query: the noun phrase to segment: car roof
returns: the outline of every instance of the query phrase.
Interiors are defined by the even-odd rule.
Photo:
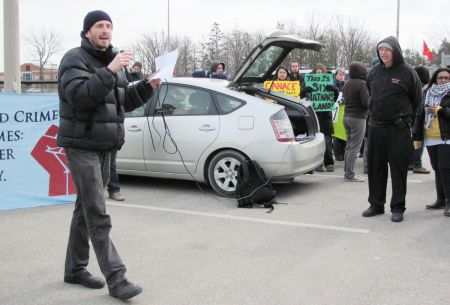
[[[203,78],[181,77],[174,77],[176,78],[171,78],[164,80],[164,82],[181,84],[185,85],[201,87],[205,89],[213,90],[218,91],[222,91],[229,83],[229,81],[220,79],[208,78]]]
[[[228,87],[229,81],[227,80],[208,78],[201,78],[179,77],[175,77],[163,80],[167,83],[180,85],[193,86],[208,90],[212,90],[218,92],[232,96],[239,99],[245,99],[246,101],[250,101],[258,103],[261,103],[262,107],[272,107],[283,108],[283,106],[272,103],[266,102],[259,98],[248,94],[244,92],[233,90],[232,88]]]

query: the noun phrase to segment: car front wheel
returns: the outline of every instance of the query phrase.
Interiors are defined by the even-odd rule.
[[[208,179],[209,183],[214,191],[220,195],[226,197],[234,197],[237,187],[237,176],[239,173],[239,169],[242,163],[245,159],[244,155],[238,152],[230,150],[225,150],[215,155],[211,160],[208,167]]]

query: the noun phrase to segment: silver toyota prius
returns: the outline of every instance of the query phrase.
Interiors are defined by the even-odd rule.
[[[216,193],[222,196],[231,197],[235,194],[240,166],[244,159],[256,160],[272,183],[291,183],[295,176],[309,172],[323,163],[324,148],[324,136],[319,130],[317,118],[309,101],[301,100],[265,89],[262,83],[273,78],[273,73],[292,50],[305,49],[318,51],[323,47],[320,43],[293,35],[274,33],[261,42],[248,56],[231,81],[205,78],[172,78],[164,81],[158,92],[146,104],[132,112],[128,113],[125,119],[125,143],[117,156],[117,169],[119,174],[190,180],[194,180],[209,184]]]

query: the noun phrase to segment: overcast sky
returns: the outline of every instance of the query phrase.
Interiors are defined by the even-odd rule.
[[[223,33],[236,28],[251,32],[262,31],[267,33],[276,28],[277,22],[288,23],[294,21],[299,25],[307,22],[312,14],[329,17],[335,14],[365,25],[369,31],[377,39],[396,34],[397,0],[271,0],[204,0],[170,0],[170,35],[190,36],[195,41],[206,38],[214,21],[219,23]],[[81,30],[84,17],[88,11],[99,9],[106,11],[111,16],[114,26],[112,44],[118,46],[126,46],[140,38],[142,34],[163,30],[167,32],[167,0],[156,1],[152,0],[77,0],[73,1],[51,0],[19,0],[21,38],[34,30],[52,28],[63,36],[63,49],[67,50],[80,44],[79,34]],[[444,37],[450,39],[449,15],[450,0],[436,0],[429,2],[422,0],[400,0],[400,42],[403,49],[412,48],[421,51],[423,38],[431,48],[437,48]],[[3,0],[0,4],[1,27],[0,36],[0,71],[3,71],[4,52],[3,45],[3,4]],[[21,39],[21,63],[30,61],[30,50]],[[62,54],[51,59],[51,63],[58,63]]]

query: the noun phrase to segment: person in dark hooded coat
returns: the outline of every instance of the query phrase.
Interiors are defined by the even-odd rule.
[[[370,71],[367,81],[370,96],[369,113],[368,173],[369,195],[368,200],[370,207],[363,212],[362,217],[370,217],[384,213],[384,205],[386,201],[386,192],[388,173],[390,167],[392,184],[392,194],[390,206],[392,214],[391,219],[394,223],[403,221],[403,214],[405,210],[405,202],[410,145],[411,145],[410,129],[412,118],[422,99],[421,83],[419,77],[412,67],[405,63],[398,40],[394,36],[390,36],[377,43],[377,54],[380,60],[380,64],[374,66]]]
[[[410,160],[408,169],[413,171],[413,173],[420,174],[429,174],[430,170],[422,166],[422,157],[424,149],[423,143],[418,149],[414,149],[414,147],[411,147]],[[423,98],[425,98],[426,89],[428,88],[428,84],[430,81],[430,72],[426,67],[422,66],[413,67],[417,73],[422,84],[422,88]],[[413,124],[414,126],[414,121]]]
[[[367,73],[363,64],[359,62],[352,62],[349,68],[350,80],[344,85],[344,97],[345,109],[343,121],[347,136],[347,142],[344,157],[345,163],[344,170],[345,172],[344,177],[346,181],[361,182],[365,180],[360,175],[356,175],[354,171],[355,162],[364,137],[366,126],[367,109],[369,104],[369,98],[366,80]]]
[[[216,61],[211,62],[211,67],[209,71],[205,70],[201,70],[195,71],[192,73],[192,77],[203,78],[208,78],[223,79],[228,80],[228,76],[225,71],[225,64],[222,62]]]
[[[334,164],[332,146],[332,135],[334,132],[332,113],[331,111],[317,111],[316,114],[320,127],[320,131],[324,134],[325,138],[325,143],[324,164],[326,172],[334,172]],[[313,70],[312,73],[322,73],[326,74],[328,71],[325,65],[318,63]],[[338,98],[339,93],[338,90],[335,86],[331,85],[326,85],[325,90],[334,92],[334,103]],[[312,92],[312,87],[306,87],[302,90],[306,93]],[[316,167],[315,171],[322,172],[324,171],[323,166],[321,166],[317,168]]]

